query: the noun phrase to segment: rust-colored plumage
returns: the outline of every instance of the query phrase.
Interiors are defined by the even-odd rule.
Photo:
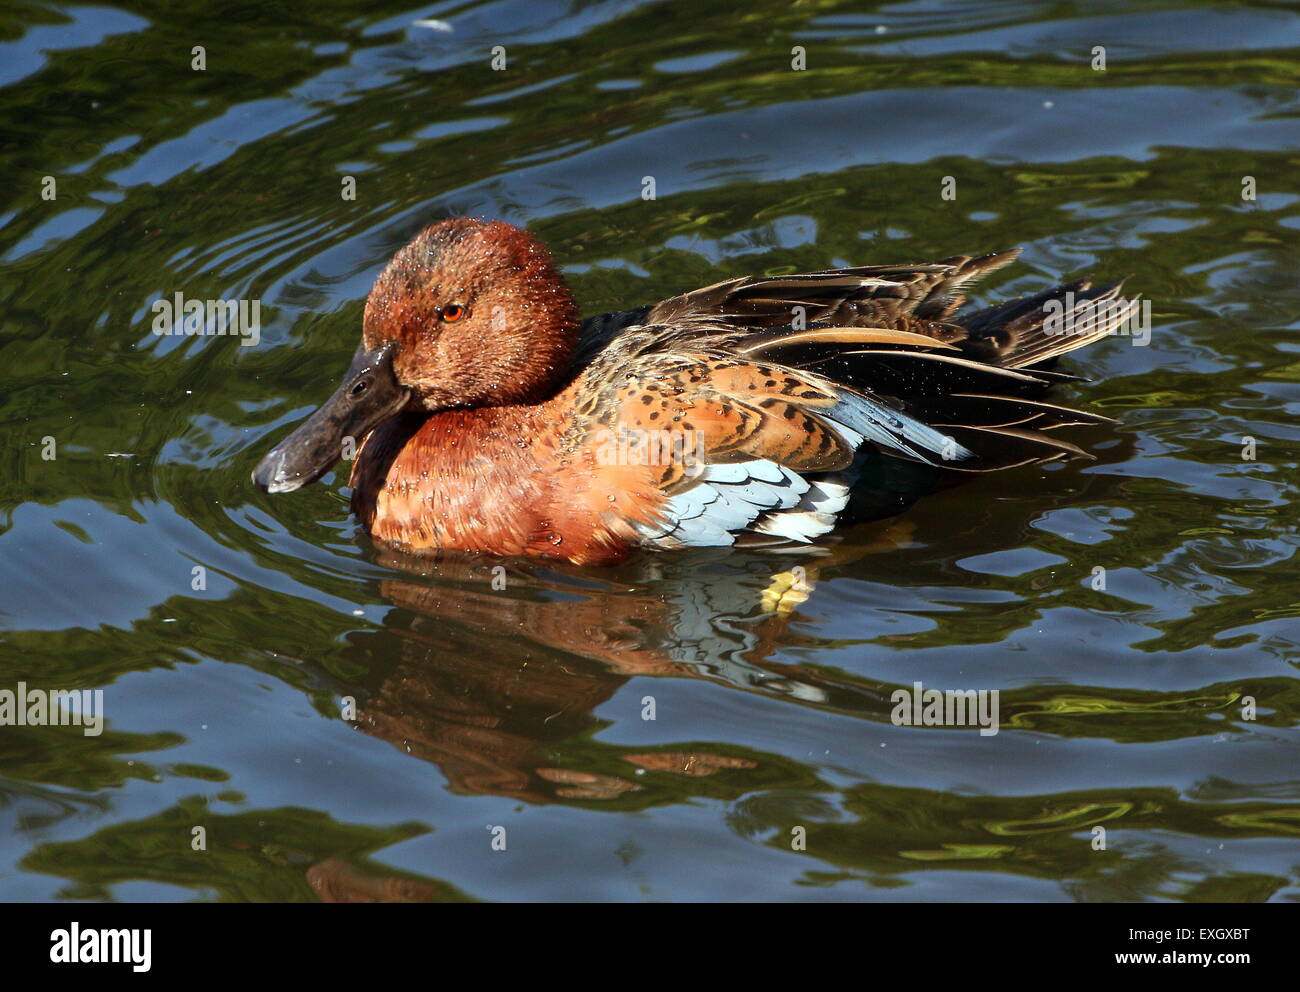
[[[524,231],[506,224],[458,218],[427,227],[381,274],[366,305],[363,342],[353,369],[389,361],[397,397],[377,415],[352,468],[353,509],[374,539],[415,553],[440,549],[613,563],[635,548],[811,541],[832,529],[863,459],[879,453],[974,472],[1085,454],[1049,432],[1061,426],[1109,422],[1105,418],[1046,403],[1040,396],[1052,382],[1071,377],[1044,369],[1042,364],[1110,333],[1131,318],[1138,303],[1083,280],[959,317],[961,287],[1015,258],[1015,251],[915,265],[868,266],[789,276],[733,279],[647,307],[583,321],[547,250]]]

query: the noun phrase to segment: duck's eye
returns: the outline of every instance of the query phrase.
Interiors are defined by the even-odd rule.
[[[442,307],[441,314],[443,320],[447,322],[455,322],[460,320],[468,314],[468,308],[461,304],[451,303]]]
[[[366,392],[370,384],[369,379],[360,379],[354,383],[350,390],[350,395],[354,397],[360,396]]]

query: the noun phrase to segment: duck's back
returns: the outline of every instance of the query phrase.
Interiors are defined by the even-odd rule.
[[[1045,403],[1039,397],[1055,381],[1073,378],[1042,368],[1046,362],[1108,334],[1131,317],[1137,302],[1118,298],[1119,285],[1094,289],[1085,279],[959,317],[961,286],[1014,259],[1014,251],[920,265],[874,266],[778,277],[733,279],[647,307],[588,319],[577,358],[565,449],[585,454],[626,485],[630,465],[642,468],[639,486],[656,511],[648,518],[611,507],[605,514],[633,527],[639,543],[659,548],[816,539],[834,527],[864,458],[880,453],[960,470],[985,471],[1086,453],[1047,432],[1066,425],[1109,422],[1106,418]]]

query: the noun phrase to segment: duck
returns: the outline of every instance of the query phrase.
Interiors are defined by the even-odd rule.
[[[615,565],[634,553],[721,546],[791,548],[814,545],[834,530],[866,463],[897,458],[957,473],[985,472],[1090,455],[1054,432],[1059,428],[1116,423],[1107,417],[1047,402],[1050,387],[1080,378],[1052,368],[1061,356],[1118,331],[1133,317],[1139,300],[1120,296],[1122,282],[1095,287],[1087,277],[967,313],[963,288],[1017,259],[1019,248],[916,264],[867,265],[788,275],[739,276],[652,304],[583,319],[550,251],[527,230],[500,220],[453,216],[422,229],[380,272],[365,304],[359,345],[335,394],[259,461],[252,482],[266,494],[288,493],[317,480],[350,455],[351,510],[374,543],[418,556],[450,552],[558,560],[578,565]]]

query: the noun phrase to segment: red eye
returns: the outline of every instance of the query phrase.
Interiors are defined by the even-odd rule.
[[[467,315],[468,309],[463,305],[454,303],[445,305],[441,311],[441,316],[444,321],[449,322],[455,322],[460,320]]]

